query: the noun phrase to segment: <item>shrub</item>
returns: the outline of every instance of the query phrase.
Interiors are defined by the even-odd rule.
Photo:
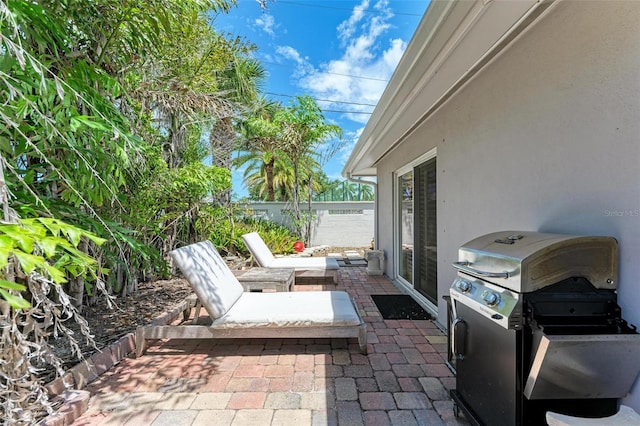
[[[201,240],[207,239],[211,241],[222,255],[240,255],[248,257],[249,253],[241,237],[244,234],[257,231],[273,253],[289,254],[293,252],[293,243],[300,239],[287,228],[279,224],[263,220],[248,217],[233,207],[229,209],[220,207],[204,206],[199,213],[199,217],[196,223],[196,230]]]

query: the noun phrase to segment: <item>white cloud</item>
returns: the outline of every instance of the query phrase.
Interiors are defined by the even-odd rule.
[[[357,24],[362,20],[365,15],[365,11],[369,6],[369,0],[363,0],[359,5],[355,7],[350,17],[347,21],[342,22],[337,28],[338,32],[338,38],[341,40],[348,40],[355,32],[357,28]]]
[[[342,51],[338,57],[315,67],[296,50],[288,46],[279,47],[278,53],[287,59],[297,63],[297,73],[293,76],[299,79],[298,84],[316,99],[338,100],[351,103],[320,103],[321,108],[344,111],[372,112],[374,107],[360,104],[376,104],[382,94],[408,43],[401,39],[384,37],[392,28],[389,20],[394,16],[386,0],[379,0],[372,7],[369,0],[364,0],[353,9],[351,16],[337,27],[337,37],[341,43]],[[369,114],[346,114],[345,117],[355,122],[366,124],[369,118]],[[374,8],[379,13],[373,14],[364,12],[364,10]],[[359,76],[368,78],[355,78],[351,76]]]
[[[352,132],[348,132],[343,135],[344,144],[340,148],[336,156],[341,168],[343,168],[350,156],[354,148],[364,129],[364,126]]]
[[[384,52],[383,57],[384,62],[392,69],[395,69],[401,58],[407,46],[407,42],[406,42],[401,39],[393,39],[390,43],[391,45],[389,49]]]
[[[276,49],[276,53],[285,59],[289,60],[294,61],[296,65],[295,72],[292,77],[299,78],[314,72],[314,66],[309,62],[307,57],[303,57],[296,49],[290,46],[278,46]]]
[[[298,64],[304,63],[304,60],[298,51],[294,48],[290,46],[279,46],[276,48],[276,52],[284,57],[284,58],[294,60]]]
[[[260,17],[256,18],[254,22],[254,25],[259,28],[264,32],[272,36],[276,35],[275,34],[274,30],[279,26],[275,24],[275,20],[273,16],[267,13],[263,13]]]

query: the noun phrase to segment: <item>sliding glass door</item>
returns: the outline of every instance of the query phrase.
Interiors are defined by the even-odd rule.
[[[414,209],[417,220],[414,234],[415,274],[414,287],[430,301],[437,305],[437,233],[436,210],[437,206],[436,199],[436,158],[421,164],[414,169],[414,178],[415,190]]]
[[[413,284],[413,239],[414,231],[413,208],[413,171],[409,171],[399,177],[400,209],[400,228],[399,237],[400,243],[399,252],[399,275],[410,284]]]
[[[399,277],[433,304],[437,306],[437,223],[436,218],[437,204],[436,181],[436,157],[432,154],[428,159],[422,158],[397,172],[398,215],[397,232],[397,269]]]

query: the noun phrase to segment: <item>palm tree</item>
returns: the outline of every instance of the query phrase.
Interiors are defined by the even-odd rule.
[[[250,152],[249,158],[245,156],[240,157],[234,162],[238,165],[244,164],[248,161],[254,162],[259,156],[264,172],[264,180],[266,192],[266,201],[275,201],[275,171],[276,163],[285,155],[279,148],[279,137],[281,133],[281,128],[273,119],[276,114],[282,107],[280,103],[270,101],[265,98],[260,97],[253,107],[250,115],[243,121],[239,123],[240,131],[243,137],[243,144],[242,148]]]
[[[363,201],[369,201],[374,200],[375,195],[374,188],[372,185],[362,184],[360,190],[360,200]]]
[[[293,197],[294,179],[293,164],[283,152],[276,150],[274,154],[256,151],[240,153],[233,161],[235,167],[246,166],[243,176],[243,180],[248,189],[250,194],[256,194],[265,201],[291,201]],[[322,186],[320,177],[324,175],[314,155],[307,155],[301,159],[300,176],[301,182],[311,183],[313,192],[321,190]],[[301,198],[305,198],[309,194],[303,193]],[[267,174],[267,169],[271,169],[271,174]],[[302,187],[300,191],[307,192]]]
[[[289,199],[292,192],[293,184],[293,171],[292,166],[285,155],[274,155],[264,152],[255,151],[241,153],[232,161],[236,167],[247,166],[243,174],[243,180],[248,189],[251,194],[258,194],[260,198],[266,201],[285,201]]]
[[[299,205],[300,199],[299,189],[300,179],[300,167],[302,158],[312,153],[314,148],[321,143],[342,134],[342,129],[338,125],[327,124],[321,110],[315,101],[309,95],[295,97],[297,102],[287,108],[283,108],[275,117],[275,121],[279,123],[282,129],[283,143],[282,149],[288,156],[293,163],[294,175],[293,208],[294,222],[299,235],[302,235],[302,225]]]
[[[232,152],[235,148],[236,136],[233,121],[240,111],[246,108],[256,101],[259,89],[266,75],[266,71],[260,62],[252,58],[243,57],[238,55],[229,68],[218,74],[219,87],[226,98],[233,102],[235,106],[233,113],[219,116],[210,133],[210,142],[214,165],[231,170],[232,162]],[[218,200],[225,204],[230,201],[230,189]]]

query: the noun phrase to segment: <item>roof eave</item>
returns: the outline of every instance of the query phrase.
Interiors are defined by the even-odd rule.
[[[460,88],[492,58],[502,50],[555,0],[493,1],[489,0],[463,1],[433,0],[420,23],[401,60],[342,171],[343,176],[375,176],[378,161],[388,153]]]

